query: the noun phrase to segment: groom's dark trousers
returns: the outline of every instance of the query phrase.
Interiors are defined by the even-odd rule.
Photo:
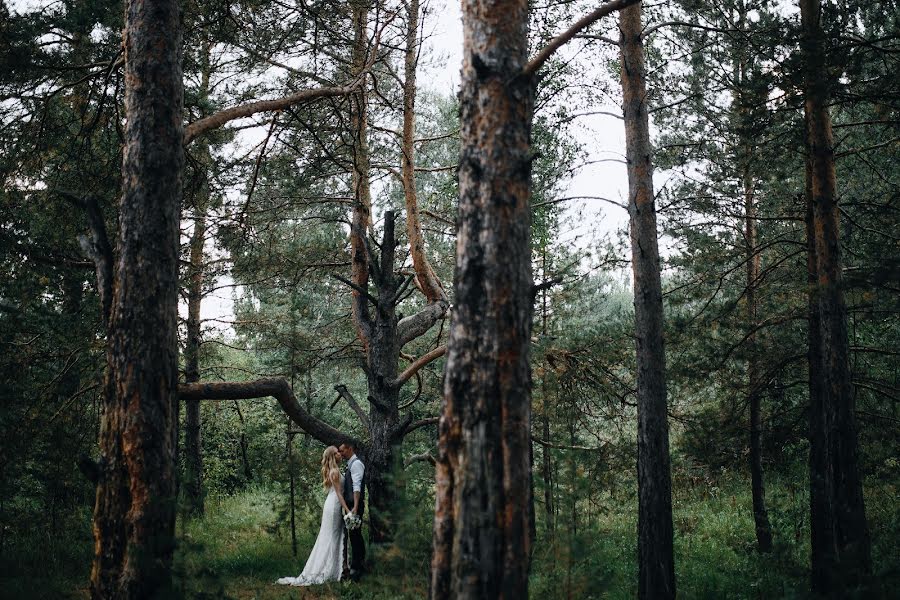
[[[352,548],[349,565],[351,570],[358,571],[363,571],[366,551],[365,544],[362,534],[362,527],[349,531],[345,528],[344,552],[348,552],[347,538],[349,537],[349,544]],[[343,494],[348,506],[352,507],[353,503],[353,493],[352,478],[348,469],[344,479]],[[362,518],[364,514],[365,502],[365,484],[363,484],[357,509],[357,514]]]

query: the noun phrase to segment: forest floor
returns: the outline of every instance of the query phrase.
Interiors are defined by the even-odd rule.
[[[293,588],[275,585],[276,578],[299,574],[318,530],[318,514],[298,515],[297,557],[292,554],[289,524],[284,517],[281,496],[273,490],[252,489],[233,496],[208,499],[206,517],[178,525],[179,548],[174,562],[179,596],[194,599],[272,600],[329,599],[401,600],[426,597],[430,544],[427,518],[422,517],[412,524],[398,548],[373,552],[373,570],[359,582],[342,582],[309,588]],[[764,556],[756,552],[748,486],[736,479],[675,491],[674,508],[677,578],[680,598],[705,599],[808,598],[808,497],[802,487],[775,481],[769,482],[769,510],[776,542],[773,552]],[[580,515],[580,530],[573,536],[560,533],[568,528],[564,514],[559,516],[557,541],[552,543],[540,518],[531,581],[531,598],[628,599],[636,597],[636,522],[633,499],[604,495],[597,504],[608,508]],[[0,555],[0,598],[88,598],[87,582],[91,548],[90,531],[87,527],[49,545],[34,545]],[[873,484],[866,487],[868,516],[873,534],[873,556],[878,587],[859,598],[891,598],[900,587],[900,506],[895,485]]]

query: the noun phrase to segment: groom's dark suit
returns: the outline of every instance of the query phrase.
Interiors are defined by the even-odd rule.
[[[348,531],[345,527],[345,553],[347,550],[346,537],[348,537],[352,549],[350,565],[351,570],[358,572],[362,571],[364,565],[366,550],[361,528]],[[352,470],[355,462],[360,462],[355,468],[364,467],[363,463],[354,455],[348,462],[344,478],[342,492],[346,503],[352,510],[353,502],[354,486]],[[357,508],[357,513],[361,518],[364,514],[365,496],[365,474],[363,469],[362,479],[358,483],[360,496]]]

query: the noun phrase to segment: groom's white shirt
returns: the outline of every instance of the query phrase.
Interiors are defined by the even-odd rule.
[[[361,460],[360,461],[355,454],[348,459],[348,469],[350,472],[354,492],[362,492],[362,484],[365,468]]]

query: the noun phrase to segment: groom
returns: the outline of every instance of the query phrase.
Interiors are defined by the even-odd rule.
[[[361,460],[355,455],[355,449],[352,443],[342,443],[337,450],[347,463],[343,485],[343,496],[351,507],[351,512],[362,517],[364,513],[364,504],[365,500],[364,481],[365,467]],[[348,536],[352,547],[352,558],[350,562],[349,578],[353,580],[358,580],[363,570],[366,550],[360,527],[352,530],[345,529],[345,536]],[[345,542],[345,553],[347,547]]]

